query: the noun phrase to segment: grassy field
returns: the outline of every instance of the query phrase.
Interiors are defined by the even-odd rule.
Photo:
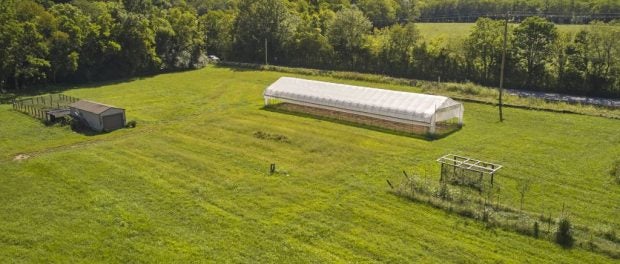
[[[434,160],[443,154],[450,153],[472,156],[505,165],[495,180],[502,188],[502,202],[516,207],[519,202],[516,186],[518,179],[531,179],[533,184],[524,201],[528,211],[552,213],[556,218],[564,204],[575,224],[620,231],[620,185],[614,183],[609,171],[620,155],[620,121],[605,118],[514,109],[505,110],[506,122],[498,123],[494,106],[465,103],[465,125],[463,129],[443,139],[431,141],[300,116],[262,110],[262,91],[280,76],[295,74],[211,67],[201,70],[156,76],[113,84],[68,89],[64,94],[127,108],[127,119],[138,120],[138,127],[95,136],[74,133],[65,127],[47,127],[27,115],[13,111],[9,105],[0,105],[0,259],[12,262],[184,262],[207,259],[216,262],[457,262],[545,263],[614,262],[610,258],[578,248],[566,250],[550,242],[496,229],[488,229],[478,223],[431,207],[410,202],[389,193],[386,180],[401,177],[401,171],[427,171],[438,178],[439,169]],[[317,77],[308,78],[419,92],[419,88]],[[290,142],[260,139],[254,136],[258,131],[286,136]],[[276,163],[279,173],[272,175],[268,173],[270,163]],[[13,161],[14,157],[21,154],[29,156],[27,160]]]
[[[416,25],[420,31],[421,35],[426,39],[440,38],[447,39],[458,40],[466,38],[470,33],[472,29],[475,24],[473,23],[417,23]],[[576,32],[585,27],[588,27],[585,25],[556,25],[559,32]]]

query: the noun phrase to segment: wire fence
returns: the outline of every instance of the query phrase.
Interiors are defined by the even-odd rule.
[[[48,114],[50,111],[61,110],[65,110],[69,109],[69,104],[76,102],[81,99],[75,97],[69,96],[62,94],[51,94],[48,96],[40,96],[18,99],[13,99],[12,106],[14,110],[27,114],[35,118],[45,121],[49,120]]]

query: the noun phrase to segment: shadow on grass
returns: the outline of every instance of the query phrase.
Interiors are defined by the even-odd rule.
[[[107,133],[105,132],[99,132],[89,129],[71,129],[71,131],[72,131],[79,134],[89,137],[99,136]]]
[[[248,66],[244,66],[229,64],[225,63],[221,63],[219,64],[215,64],[214,67],[216,68],[229,69],[235,72],[245,72],[258,71],[262,71],[264,70],[261,65],[254,65],[248,64]]]
[[[400,131],[381,127],[372,125],[364,124],[352,121],[340,119],[314,114],[304,112],[294,111],[283,109],[275,105],[270,105],[259,108],[262,110],[277,113],[292,115],[305,118],[309,118],[324,121],[346,125],[370,130],[389,134],[431,141],[442,139],[462,129],[457,124],[451,125],[447,129],[436,134],[422,134]]]
[[[144,80],[156,77],[157,75],[190,71],[197,70],[195,69],[188,69],[184,70],[180,69],[181,70],[172,70],[142,74],[130,77],[121,77],[113,79],[89,81],[79,81],[55,84],[39,84],[22,88],[18,90],[9,90],[4,92],[0,91],[0,104],[4,103],[9,104],[14,99],[21,97],[25,97],[38,96],[46,94],[57,94],[71,89],[98,88],[102,86],[114,85],[129,82]]]
[[[51,121],[41,120],[41,122],[44,126],[49,128],[54,127],[64,128],[70,131],[89,137],[102,135],[108,133],[106,132],[98,132],[91,129],[87,127],[79,126],[81,127],[73,127],[69,124],[62,121],[63,120],[57,121]],[[33,117],[29,115],[25,113],[23,113],[31,117]]]

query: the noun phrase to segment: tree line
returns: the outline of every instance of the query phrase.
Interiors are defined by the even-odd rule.
[[[374,14],[366,4],[391,1],[356,1],[355,5],[344,1],[302,1],[294,2],[275,0],[242,1],[238,5],[223,9],[207,11],[204,15],[208,34],[207,45],[210,51],[230,60],[263,63],[267,52],[268,62],[273,64],[339,70],[347,70],[385,74],[400,77],[431,80],[468,81],[496,87],[499,82],[504,24],[502,20],[479,18],[468,37],[461,42],[440,39],[425,39],[412,22],[383,25],[372,20]],[[510,88],[615,97],[620,95],[620,21],[601,22],[594,21],[576,33],[560,33],[554,23],[546,19],[534,16],[524,19],[520,24],[509,24],[506,60],[506,86]],[[417,16],[414,2],[400,1],[401,7],[410,2],[411,11],[405,12],[400,8],[394,8],[394,13],[403,16]],[[370,8],[375,11],[389,9]]]
[[[438,1],[388,0],[173,0],[61,1],[39,0],[0,0],[0,77],[0,89],[15,89],[36,84],[103,80],[199,67],[205,64],[207,51],[226,60],[293,66],[378,73],[401,77],[430,80],[469,81],[491,86],[498,84],[504,26],[502,20],[479,18],[466,40],[457,42],[436,38],[428,39],[421,35],[412,21],[426,12],[430,6],[437,6]],[[511,88],[616,97],[620,97],[620,21],[594,21],[576,33],[560,33],[554,23],[541,17],[528,17],[518,24],[509,24],[506,71],[506,86]],[[501,1],[452,1],[463,7],[465,2],[505,3]],[[516,3],[547,3],[556,1],[509,1]],[[449,8],[451,1],[441,1]],[[574,0],[579,4],[587,0]],[[598,3],[609,1],[589,1]]]
[[[173,4],[162,1],[90,1],[86,0],[60,1],[0,0],[0,71],[0,88],[10,88],[19,89],[25,86],[44,83],[105,80],[147,74],[162,71],[184,69],[201,66],[206,61],[205,48],[205,29],[200,25],[196,12],[190,7],[181,3]]]
[[[620,15],[620,1],[598,0],[466,0],[419,0],[420,15],[430,21],[473,22],[477,19],[479,15],[502,14],[508,11],[518,15],[521,14],[545,16],[553,22],[557,23],[572,24],[583,24],[597,19],[602,20],[607,22]]]

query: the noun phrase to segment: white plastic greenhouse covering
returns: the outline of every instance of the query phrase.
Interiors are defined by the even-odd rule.
[[[458,122],[462,125],[464,108],[462,104],[448,97],[388,90],[340,84],[295,78],[282,77],[267,88],[264,92],[265,106],[274,101],[282,102],[361,115],[396,122],[429,127],[429,133],[434,133],[436,122],[458,118]]]

